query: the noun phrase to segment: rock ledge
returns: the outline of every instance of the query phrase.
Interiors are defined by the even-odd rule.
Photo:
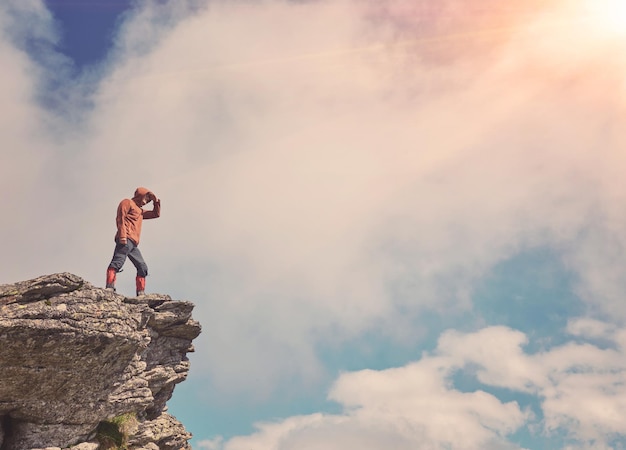
[[[82,450],[97,449],[96,431],[100,422],[130,413],[138,420],[128,439],[128,449],[172,450],[191,449],[187,441],[192,437],[177,420],[166,412],[166,405],[176,385],[186,379],[190,366],[186,354],[193,351],[192,340],[200,334],[201,326],[191,316],[194,304],[184,301],[174,301],[167,295],[152,294],[135,298],[128,298],[94,286],[77,276],[69,273],[59,273],[0,287],[0,450],[15,450],[75,447]]]

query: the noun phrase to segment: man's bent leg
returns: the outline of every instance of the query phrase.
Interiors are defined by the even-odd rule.
[[[129,249],[127,244],[123,244],[117,243],[114,252],[112,259],[107,269],[106,287],[115,291],[116,274],[121,271],[127,257]]]
[[[133,247],[129,253],[128,256],[131,261],[137,269],[136,284],[136,296],[144,295],[145,291],[145,286],[146,282],[145,278],[148,273],[148,268],[138,247],[133,245]]]

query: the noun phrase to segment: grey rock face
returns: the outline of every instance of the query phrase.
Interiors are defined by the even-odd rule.
[[[130,438],[131,448],[187,449],[190,435],[173,417],[163,412],[176,384],[185,380],[190,369],[186,354],[193,350],[191,341],[200,334],[201,327],[191,316],[194,304],[183,301],[173,301],[169,296],[153,294],[136,298],[129,298],[93,286],[77,276],[67,273],[61,273],[0,287],[0,449],[15,450],[58,447],[63,448],[89,442],[100,422],[126,413],[135,413],[139,421],[138,433]]]

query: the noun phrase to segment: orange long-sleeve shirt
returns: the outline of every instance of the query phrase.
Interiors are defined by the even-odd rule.
[[[160,217],[160,203],[155,203],[152,211],[146,211],[139,207],[132,199],[125,199],[120,202],[117,211],[117,215],[116,219],[117,231],[115,238],[117,243],[121,239],[131,239],[137,245],[139,245],[143,218],[150,219]]]

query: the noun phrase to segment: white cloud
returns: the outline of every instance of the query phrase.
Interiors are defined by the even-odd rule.
[[[585,442],[597,442],[608,445],[614,436],[619,435],[623,438],[626,430],[626,406],[624,385],[626,380],[626,356],[623,349],[615,350],[604,350],[588,345],[575,345],[571,344],[550,352],[540,359],[550,381],[541,386],[540,394],[543,398],[542,406],[545,417],[545,428],[550,431],[557,429],[564,429],[570,432],[572,436]]]
[[[336,383],[330,398],[340,402],[346,407],[355,411],[354,416],[364,423],[363,429],[367,429],[374,423],[398,426],[399,430],[387,430],[390,435],[406,433],[405,440],[414,447],[422,441],[431,445],[456,448],[480,448],[499,437],[513,432],[524,422],[525,416],[516,403],[503,403],[495,397],[484,392],[462,393],[451,388],[448,378],[453,368],[449,359],[445,358],[425,358],[418,363],[401,368],[382,371],[365,371],[343,375]]]
[[[409,449],[418,448],[441,449],[447,448],[464,449],[492,449],[513,448],[501,438],[514,431],[524,422],[525,415],[515,403],[503,403],[485,392],[461,393],[446,386],[447,363],[433,358],[402,368],[379,371],[365,371],[341,375],[331,393],[331,398],[344,406],[346,412],[342,415],[329,415],[315,414],[310,416],[294,417],[279,423],[258,424],[258,432],[252,436],[232,438],[224,446],[224,450],[238,450],[253,448],[261,450],[298,448],[305,449],[345,449],[349,448],[378,449],[388,448]]]
[[[584,445],[608,445],[617,436],[625,437],[626,431],[624,393],[624,383],[626,379],[626,358],[620,332],[605,332],[603,337],[617,347],[604,349],[587,343],[568,343],[533,355],[522,351],[527,339],[522,333],[500,327],[482,330],[469,336],[454,332],[443,334],[438,349],[462,362],[461,365],[478,365],[476,372],[478,380],[487,385],[501,387],[534,395],[541,403],[541,411],[544,417],[542,425],[547,434],[559,430]],[[612,325],[595,321],[594,325],[596,329],[610,330]],[[591,323],[587,318],[570,322],[582,325]],[[570,324],[569,330],[577,328]],[[589,338],[598,338],[592,334]]]
[[[445,353],[455,358],[459,361],[467,361],[478,365],[476,376],[482,382],[489,385],[504,387],[521,391],[532,391],[535,386],[544,382],[545,375],[539,362],[533,360],[524,353],[523,347],[528,341],[526,336],[518,331],[513,331],[505,327],[491,327],[480,331],[472,335],[468,335],[453,331],[445,333],[440,339],[438,348]]]
[[[576,318],[568,321],[567,331],[574,336],[579,336],[590,339],[595,338],[609,338],[614,336],[616,329],[615,325],[598,320],[589,318]]]

